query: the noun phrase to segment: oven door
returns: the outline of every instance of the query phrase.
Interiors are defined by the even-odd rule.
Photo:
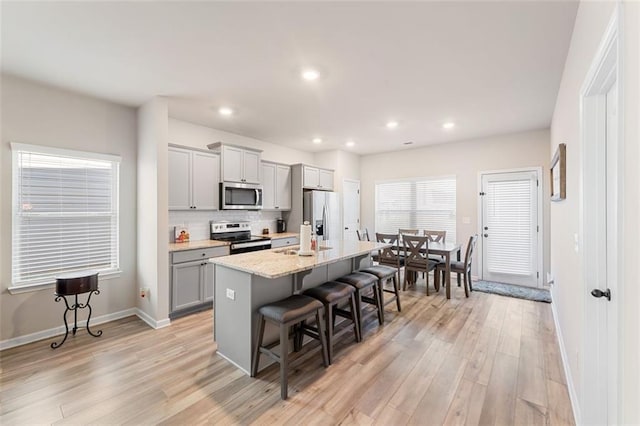
[[[262,250],[266,250],[271,248],[271,240],[265,238],[265,240],[231,244],[230,249],[230,254],[235,254],[244,253]]]
[[[221,186],[220,194],[221,202],[221,209],[234,209],[255,210],[262,209],[262,186],[258,185],[235,183],[224,182],[220,184]]]

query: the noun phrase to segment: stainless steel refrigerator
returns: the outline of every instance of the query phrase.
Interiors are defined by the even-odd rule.
[[[308,221],[312,226],[312,230],[317,236],[321,236],[323,240],[338,240],[343,238],[342,233],[339,201],[338,194],[334,192],[326,191],[305,191],[303,198],[303,220]]]

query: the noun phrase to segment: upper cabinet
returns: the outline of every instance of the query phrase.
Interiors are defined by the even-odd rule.
[[[291,210],[291,170],[290,166],[286,165],[268,162],[262,162],[262,171],[263,201],[263,210]]]
[[[220,156],[214,153],[170,145],[168,151],[168,165],[169,171],[168,194],[169,210],[218,210],[219,177],[220,173]]]
[[[303,187],[306,189],[312,189],[325,190],[329,191],[333,190],[333,171],[305,165],[303,167]]]
[[[237,147],[236,146],[212,144],[208,146],[213,150],[212,145],[221,147],[222,155],[222,180],[226,182],[253,183],[260,184],[260,165],[261,151]]]

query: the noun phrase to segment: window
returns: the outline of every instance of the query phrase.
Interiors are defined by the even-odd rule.
[[[12,250],[12,287],[21,287],[40,284],[52,283],[58,274],[90,269],[105,273],[119,271],[119,217],[118,213],[119,173],[120,158],[116,156],[97,154],[12,143],[13,165],[13,227]]]
[[[446,241],[456,242],[456,177],[440,177],[438,178],[420,178],[376,183],[375,208],[375,228],[377,232],[386,233],[397,233],[399,228],[426,230],[443,230],[447,232]]]

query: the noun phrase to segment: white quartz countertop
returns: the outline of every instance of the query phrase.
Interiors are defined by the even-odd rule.
[[[293,249],[297,251],[297,247],[286,247],[213,258],[209,259],[209,262],[219,265],[271,279],[282,277],[328,264],[366,254],[384,247],[390,247],[390,245],[375,242],[361,241],[329,240],[322,243],[321,249],[310,256],[300,256],[296,254],[285,254]]]
[[[207,248],[228,246],[231,244],[228,242],[213,240],[200,240],[198,241],[193,241],[181,243],[169,243],[169,252],[172,252],[186,250]]]

